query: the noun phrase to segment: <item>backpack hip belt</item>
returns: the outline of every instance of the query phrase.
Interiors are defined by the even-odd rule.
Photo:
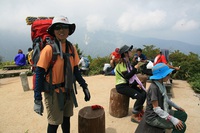
[[[52,85],[46,81],[44,83],[44,92],[51,92],[51,91],[61,87],[64,87],[65,83],[64,85],[64,82],[57,84],[52,84]]]

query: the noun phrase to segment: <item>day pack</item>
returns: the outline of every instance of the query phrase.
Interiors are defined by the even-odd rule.
[[[89,68],[90,62],[88,58],[87,57],[83,57],[86,69],[87,68]]]

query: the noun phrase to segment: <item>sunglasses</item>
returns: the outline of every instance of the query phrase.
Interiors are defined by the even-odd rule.
[[[54,26],[54,30],[67,29],[69,29],[69,25],[61,24],[56,25]]]

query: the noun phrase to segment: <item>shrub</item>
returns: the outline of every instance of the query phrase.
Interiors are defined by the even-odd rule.
[[[109,63],[110,61],[109,56],[105,56],[107,57],[101,57],[103,58],[99,57],[96,58],[92,59],[91,58],[90,69],[89,75],[95,75],[100,74],[100,73],[103,69],[105,63]]]
[[[194,90],[196,92],[200,93],[200,73],[197,73],[195,74],[191,76],[190,75],[190,79],[189,77],[187,81],[188,81],[188,82]]]
[[[0,65],[0,69],[4,68],[3,67],[3,66],[10,65],[14,65],[15,64],[14,61],[8,61],[6,62],[1,62]]]

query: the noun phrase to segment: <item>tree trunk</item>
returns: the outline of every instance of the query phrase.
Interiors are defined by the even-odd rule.
[[[124,117],[128,115],[129,105],[129,97],[121,94],[117,92],[115,88],[113,88],[112,90],[111,88],[110,96],[110,100],[109,111],[110,115],[111,115],[118,118]]]
[[[91,110],[93,109],[89,106],[88,106],[83,108],[79,111],[78,122],[78,132],[81,133],[105,133],[105,114],[104,109]]]

